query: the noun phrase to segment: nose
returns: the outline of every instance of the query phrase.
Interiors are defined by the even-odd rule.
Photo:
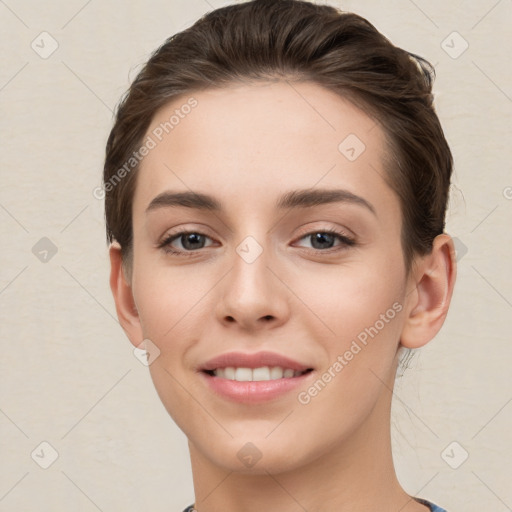
[[[216,314],[220,322],[227,326],[237,326],[241,329],[248,331],[254,331],[278,327],[286,322],[290,315],[290,295],[278,271],[272,268],[269,253],[270,249],[265,249],[254,261],[246,260],[235,252],[233,266],[224,279],[220,288],[220,298],[216,307]]]

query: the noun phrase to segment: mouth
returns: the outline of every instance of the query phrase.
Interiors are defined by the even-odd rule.
[[[260,404],[280,399],[286,400],[290,399],[292,391],[310,384],[316,374],[315,368],[275,352],[265,351],[264,352],[252,353],[232,352],[221,354],[206,362],[197,369],[201,379],[208,389],[221,399],[244,404]]]

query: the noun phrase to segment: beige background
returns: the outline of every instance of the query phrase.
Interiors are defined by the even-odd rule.
[[[107,250],[104,239],[103,204],[91,192],[100,184],[105,142],[111,126],[113,108],[144,60],[171,34],[191,24],[201,14],[224,3],[213,0],[93,1],[77,0],[64,1],[0,0],[1,43],[0,94],[1,173],[0,206],[2,257],[0,269],[0,311],[2,354],[0,361],[0,436],[1,440],[0,511],[180,511],[194,500],[186,438],[170,419],[156,395],[147,368],[138,361],[117,322],[108,284]],[[510,375],[512,299],[512,249],[510,223],[512,214],[511,131],[512,90],[510,61],[512,8],[511,0],[447,1],[399,0],[330,2],[365,16],[398,45],[428,58],[437,68],[436,105],[456,160],[447,231],[458,239],[459,258],[458,279],[450,313],[441,334],[417,355],[395,389],[393,440],[399,477],[408,492],[436,501],[451,512],[512,511],[510,479],[512,399]],[[41,442],[49,443],[59,456],[46,470],[39,465],[51,462],[51,448]],[[51,50],[54,39],[59,46],[52,55],[43,55]]]

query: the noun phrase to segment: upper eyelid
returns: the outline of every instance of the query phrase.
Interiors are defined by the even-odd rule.
[[[158,243],[159,245],[165,243],[169,241],[173,241],[187,234],[198,234],[214,240],[214,237],[209,235],[200,229],[188,229],[187,228],[171,233],[167,233],[163,235]]]
[[[300,225],[297,229],[303,233],[299,236],[304,236],[311,233],[330,231],[340,231],[348,237],[356,236],[354,232],[346,227],[338,226],[333,226],[331,221],[331,226],[311,227],[303,228],[306,226],[320,222],[330,222],[328,221],[316,220],[318,221],[310,221],[305,224]],[[175,236],[187,233],[195,233],[215,238],[215,236],[207,234],[212,231],[207,227],[201,224],[198,224],[199,227],[178,227],[176,232],[167,232],[172,230],[165,231],[161,238],[164,239],[171,236]]]

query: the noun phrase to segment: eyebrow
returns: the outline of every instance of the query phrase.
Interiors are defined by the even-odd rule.
[[[306,189],[290,191],[284,194],[280,197],[276,203],[276,208],[281,210],[286,209],[308,208],[321,205],[341,202],[358,205],[364,207],[376,215],[376,211],[372,204],[365,199],[347,190],[341,189]],[[223,209],[221,203],[215,197],[205,194],[191,191],[179,192],[166,191],[156,196],[151,202],[146,209],[146,213],[161,208],[182,207],[215,212],[221,212]]]

